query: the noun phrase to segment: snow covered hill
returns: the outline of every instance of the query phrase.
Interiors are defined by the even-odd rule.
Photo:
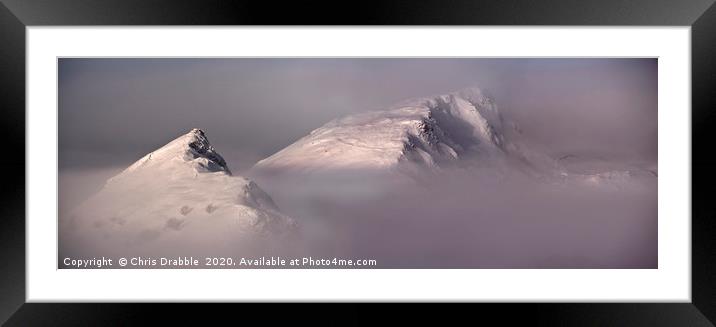
[[[409,164],[422,167],[435,168],[469,155],[487,156],[504,155],[509,149],[503,133],[506,125],[495,103],[478,88],[470,88],[444,95],[407,100],[383,111],[360,113],[331,121],[275,154],[258,162],[252,170],[259,172],[273,172],[298,171],[307,172],[341,170],[377,170],[392,169]]]
[[[250,174],[269,187],[277,181],[274,177],[308,177],[299,180],[313,182],[315,176],[340,176],[345,185],[366,179],[365,172],[393,173],[400,172],[389,176],[407,176],[412,180],[424,180],[426,176],[449,168],[460,167],[473,171],[477,168],[490,168],[487,173],[498,178],[516,173],[531,176],[550,183],[583,183],[588,185],[619,184],[635,178],[649,180],[656,178],[651,170],[618,163],[612,163],[588,170],[580,169],[584,164],[574,165],[558,157],[552,157],[541,151],[526,146],[521,132],[516,123],[504,118],[494,101],[481,90],[474,87],[442,95],[407,100],[383,110],[356,114],[333,120],[271,156],[260,161],[251,169]]]
[[[202,130],[194,129],[162,147],[148,154],[116,176],[110,179],[100,191],[75,209],[63,223],[63,230],[72,240],[101,238],[103,243],[115,241],[128,246],[152,243],[192,244],[200,248],[200,243],[230,244],[246,235],[281,235],[291,231],[296,225],[293,219],[280,212],[270,196],[252,181],[239,176],[232,176],[226,163],[209,142]]]

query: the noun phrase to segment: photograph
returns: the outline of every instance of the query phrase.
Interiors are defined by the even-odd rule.
[[[290,323],[302,320],[331,325],[371,325],[381,322],[457,325],[475,317],[508,325],[581,326],[713,326],[716,319],[715,211],[712,204],[715,160],[711,146],[716,70],[716,0],[673,2],[639,0],[563,1],[383,1],[376,3],[276,3],[252,1],[170,1],[0,0],[0,97],[6,153],[1,233],[0,326],[132,326],[161,321],[163,325],[218,325],[233,322]]]
[[[58,57],[57,61],[58,159],[57,269],[654,269],[658,269],[658,57]]]

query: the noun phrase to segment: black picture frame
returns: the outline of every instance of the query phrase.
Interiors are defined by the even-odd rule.
[[[0,105],[4,159],[0,161],[3,173],[2,202],[0,209],[0,321],[9,326],[61,325],[126,325],[145,322],[151,318],[159,318],[164,324],[197,322],[208,324],[233,317],[268,322],[331,322],[339,325],[410,320],[446,323],[462,321],[455,313],[468,315],[472,321],[529,322],[547,325],[604,326],[712,326],[716,319],[716,210],[710,199],[716,180],[711,168],[716,166],[716,156],[712,154],[710,133],[716,119],[716,100],[716,7],[713,0],[684,1],[646,0],[617,1],[613,0],[474,1],[454,0],[357,2],[325,1],[300,2],[240,1],[176,1],[0,0]],[[625,303],[479,304],[433,308],[392,306],[384,311],[391,313],[390,317],[377,317],[372,304],[335,304],[326,309],[303,305],[214,305],[188,309],[189,304],[162,305],[156,304],[51,304],[25,303],[25,102],[25,57],[26,27],[55,25],[599,25],[691,26],[692,120],[692,303]],[[681,110],[681,108],[658,108],[662,110]]]

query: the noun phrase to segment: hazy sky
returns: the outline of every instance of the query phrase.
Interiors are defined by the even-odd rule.
[[[657,145],[657,59],[547,59],[415,58],[411,59],[357,58],[329,59],[324,58],[138,59],[59,59],[59,169],[92,168],[107,166],[125,166],[195,126],[204,129],[212,143],[227,160],[233,171],[240,171],[251,166],[255,161],[272,154],[332,119],[354,112],[379,109],[407,98],[439,94],[477,85],[490,93],[506,116],[518,122],[529,140],[555,154],[571,152],[608,158],[655,161]]]

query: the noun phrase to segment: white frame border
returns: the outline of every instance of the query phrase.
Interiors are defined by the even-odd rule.
[[[517,301],[542,302],[562,301],[593,302],[691,302],[691,215],[690,198],[691,100],[690,27],[678,27],[271,27],[27,27],[27,150],[26,191],[27,205],[26,302],[79,301],[298,301],[322,300],[345,301],[414,301],[431,300],[507,302]],[[79,270],[57,269],[57,103],[56,57],[174,57],[178,55],[189,57],[271,56],[350,57],[365,56],[490,57],[659,57],[659,63],[659,178],[659,268],[649,270],[589,269],[573,270],[533,269],[508,270],[496,269],[470,269],[280,270]],[[440,41],[441,47],[425,47],[426,40]]]

